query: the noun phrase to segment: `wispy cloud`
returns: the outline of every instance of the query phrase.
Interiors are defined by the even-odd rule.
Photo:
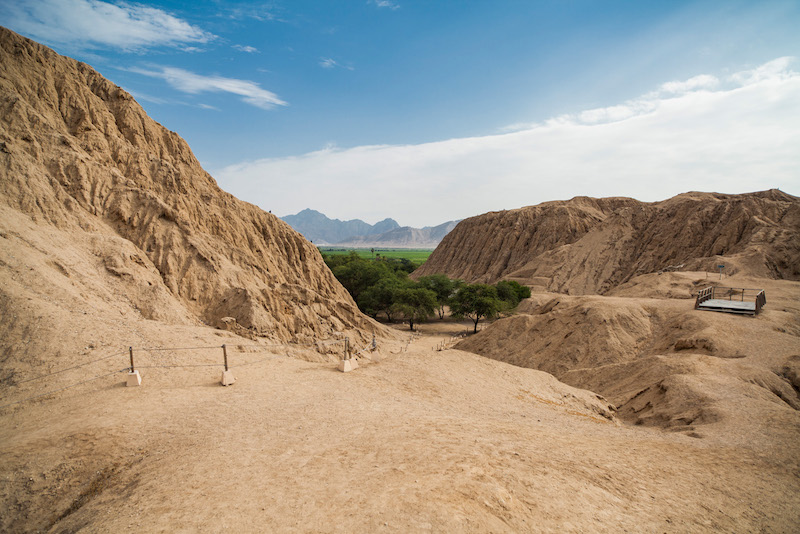
[[[163,79],[171,86],[177,90],[185,93],[196,94],[207,92],[225,92],[241,96],[244,102],[266,110],[272,109],[276,106],[284,106],[289,105],[274,93],[260,87],[256,82],[218,76],[203,76],[180,68],[159,66],[148,68],[130,68],[129,71],[148,76]]]
[[[218,14],[218,16],[235,20],[252,19],[261,22],[267,22],[271,21],[284,22],[279,16],[280,8],[270,3],[258,5],[229,6],[225,3],[222,4],[223,9]]]
[[[763,64],[754,69],[737,72],[721,80],[715,76],[706,74],[695,76],[686,80],[665,82],[657,89],[639,97],[614,106],[586,110],[573,114],[567,114],[549,119],[544,124],[552,125],[559,124],[599,124],[624,120],[655,112],[669,100],[688,94],[718,89],[729,90],[748,85],[766,79],[778,79],[794,75],[790,68],[793,58],[789,57],[782,57]],[[529,123],[521,122],[502,127],[501,132],[513,132],[542,126],[542,123]]]
[[[260,51],[256,48],[251,46],[246,46],[235,44],[231,46],[237,50],[242,52],[249,53],[257,53]]]
[[[322,67],[326,69],[342,68],[343,69],[353,71],[354,69],[353,67],[348,65],[344,65],[331,58],[325,57],[321,57],[318,64]]]
[[[369,3],[373,4],[381,8],[387,8],[393,10],[399,9],[399,4],[390,0],[370,0]]]
[[[295,213],[306,207],[318,209],[333,217],[378,220],[389,215],[419,227],[482,213],[576,196],[629,196],[647,201],[663,199],[691,189],[735,193],[778,187],[794,194],[800,193],[800,150],[800,74],[791,70],[789,58],[781,59],[713,81],[709,76],[661,85],[655,93],[620,105],[556,117],[510,133],[403,146],[363,146],[347,149],[331,147],[297,157],[267,159],[230,166],[214,173],[222,187],[234,194],[280,214]]]
[[[3,24],[18,32],[50,44],[62,44],[79,48],[96,48],[111,47],[129,51],[161,46],[180,47],[189,43],[205,43],[213,40],[215,36],[163,10],[142,4],[121,2],[114,4],[97,0],[0,0],[0,9],[4,11]]]

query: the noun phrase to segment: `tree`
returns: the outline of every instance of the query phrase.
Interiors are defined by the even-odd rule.
[[[498,296],[502,301],[508,302],[508,307],[513,308],[517,306],[522,299],[531,297],[530,288],[522,285],[515,281],[499,281],[496,285]]]
[[[496,288],[485,284],[468,284],[460,287],[453,296],[450,302],[450,306],[452,315],[457,318],[467,317],[473,320],[474,324],[474,332],[477,332],[477,325],[481,318],[489,319],[495,317],[502,308],[503,303],[498,296]]]
[[[395,302],[393,308],[409,320],[410,328],[412,331],[415,322],[423,321],[435,313],[437,305],[436,293],[428,289],[419,286],[415,287],[412,285],[399,290],[394,294]]]
[[[373,262],[357,258],[357,259],[336,267],[332,269],[333,274],[348,291],[352,296],[354,300],[358,301],[361,293],[368,288],[376,283],[383,278],[394,276],[394,274],[388,265],[381,262]]]
[[[418,282],[421,287],[433,291],[436,295],[438,315],[440,319],[444,319],[444,308],[448,303],[456,288],[456,280],[453,280],[443,274],[435,274],[435,275],[419,277]]]
[[[395,311],[393,308],[396,293],[404,287],[404,280],[395,274],[389,277],[381,278],[378,282],[364,290],[360,295],[357,302],[360,309],[374,318],[377,318],[377,314],[381,312],[385,313],[388,321],[392,321],[392,315]]]

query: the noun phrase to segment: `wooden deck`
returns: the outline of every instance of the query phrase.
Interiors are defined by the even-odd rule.
[[[719,287],[709,287],[702,290],[698,293],[695,305],[695,309],[731,313],[753,315],[758,314],[766,303],[765,291],[758,289],[735,288]]]
[[[755,301],[749,302],[734,301],[719,299],[713,299],[702,302],[696,309],[715,311],[720,311],[732,313],[736,313],[751,314],[755,315],[756,311],[756,305]]]

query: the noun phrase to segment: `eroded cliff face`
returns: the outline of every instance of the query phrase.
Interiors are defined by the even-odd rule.
[[[365,338],[384,329],[361,314],[350,297],[325,266],[316,248],[279,219],[221,190],[210,175],[203,170],[184,139],[150,119],[130,95],[87,66],[0,27],[0,199],[6,222],[19,215],[41,228],[57,228],[62,246],[74,246],[82,254],[99,258],[108,276],[122,283],[123,295],[145,318],[184,323],[200,320],[214,326],[222,326],[222,317],[233,317],[247,332],[284,341],[329,337],[333,333],[353,329]]]
[[[513,210],[489,213],[462,221],[442,242],[429,259],[414,275],[419,276],[440,273],[472,282],[495,282],[501,279],[512,279],[541,289],[574,294],[602,294],[638,275],[670,269],[715,271],[718,264],[726,264],[726,273],[740,272],[762,277],[800,279],[800,199],[777,190],[736,195],[709,193],[686,193],[661,202],[645,203],[626,198],[595,199],[583,197]]]

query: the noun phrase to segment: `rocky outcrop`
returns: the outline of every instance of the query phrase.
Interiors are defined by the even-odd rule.
[[[105,266],[104,276],[129,281],[128,287],[147,283],[145,296],[117,295],[118,299],[133,302],[145,318],[179,321],[198,321],[223,328],[222,318],[230,317],[250,333],[285,341],[327,337],[338,331],[353,330],[366,339],[383,328],[362,315],[350,297],[325,266],[317,249],[278,218],[221,190],[211,176],[203,170],[184,139],[150,119],[131,96],[87,66],[0,27],[0,202],[44,229],[48,226],[74,238],[75,254],[100,258]],[[158,306],[147,306],[149,294],[157,296]]]
[[[513,210],[490,213],[464,220],[448,234],[415,276],[442,273],[472,282],[495,282],[501,279],[510,279],[552,291],[574,294],[602,294],[639,275],[673,269],[715,271],[718,264],[724,264],[728,275],[738,272],[774,278],[800,279],[800,199],[777,190],[737,195],[690,192],[661,202],[645,203],[627,198],[596,199],[581,197]]]

